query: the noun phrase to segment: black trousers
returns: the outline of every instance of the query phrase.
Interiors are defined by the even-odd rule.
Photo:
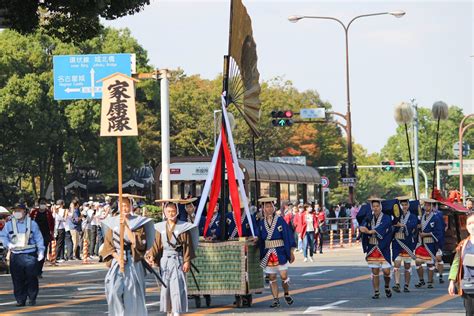
[[[31,301],[35,301],[39,291],[37,271],[38,271],[37,264],[38,264],[37,259],[36,252],[26,254],[11,254],[10,263],[10,269],[14,290],[14,296],[18,303],[25,303],[28,297]]]
[[[463,294],[464,304],[464,305],[466,312],[466,316],[473,316],[474,314],[474,295],[470,294],[472,295]]]
[[[68,260],[72,260],[73,258],[73,246],[72,237],[70,231],[66,231],[68,232],[65,232],[65,243],[67,255],[66,259]]]
[[[38,275],[41,275],[43,273],[43,269],[44,263],[46,259],[48,252],[48,246],[50,245],[50,241],[48,237],[48,239],[46,239],[43,237],[45,249],[44,254],[44,258],[40,261],[38,263]]]
[[[65,258],[65,229],[58,229],[57,234],[57,239],[56,237],[57,244],[56,251],[57,259],[60,260],[60,259],[64,260]]]

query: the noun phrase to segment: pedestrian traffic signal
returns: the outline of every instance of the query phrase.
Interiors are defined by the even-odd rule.
[[[341,163],[341,166],[339,171],[340,173],[340,177],[342,178],[346,178],[347,176],[347,172],[346,163]]]
[[[352,168],[349,168],[349,177],[354,178],[356,178],[356,174],[358,170],[357,165],[356,163],[352,163]]]
[[[292,126],[294,122],[291,118],[293,117],[293,112],[290,110],[273,110],[271,113],[271,117],[273,118],[272,123],[272,125],[277,127]]]
[[[385,171],[393,171],[395,169],[394,167],[396,164],[394,160],[390,160],[388,161],[383,161],[381,162],[382,166],[382,170]]]

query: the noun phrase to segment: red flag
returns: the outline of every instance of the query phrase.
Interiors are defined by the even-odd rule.
[[[236,223],[235,224],[237,228],[239,237],[242,237],[242,226],[240,208],[240,204],[239,193],[236,181],[234,166],[231,155],[230,151],[227,144],[227,137],[224,131],[223,126],[221,131],[222,137],[222,146],[224,153],[227,170],[229,187],[229,190],[231,198],[231,203],[234,211],[235,219]]]
[[[222,158],[221,151],[218,156],[217,162],[211,189],[210,197],[210,201],[208,207],[204,229],[203,236],[206,237],[207,231],[209,227],[210,222],[212,218],[219,194],[220,194],[221,182],[222,169],[221,168]],[[222,151],[222,149],[219,150]]]

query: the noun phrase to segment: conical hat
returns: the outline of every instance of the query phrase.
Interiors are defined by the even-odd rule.
[[[277,198],[273,197],[263,197],[258,200],[261,203],[267,203],[271,202],[273,203],[277,201]]]
[[[143,196],[135,195],[127,193],[123,193],[122,196],[122,198],[126,198],[133,199],[131,198],[140,199],[144,199],[147,197]],[[109,194],[106,195],[110,196],[119,197],[119,194],[117,193],[113,193]]]

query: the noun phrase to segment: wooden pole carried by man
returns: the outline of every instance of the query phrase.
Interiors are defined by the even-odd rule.
[[[121,73],[116,73],[100,80],[103,82],[102,91],[101,121],[100,132],[100,136],[113,136],[117,137],[117,149],[118,179],[119,209],[122,208],[122,136],[138,136],[135,99],[135,83],[139,81]],[[124,212],[120,211],[120,258],[119,262],[120,266],[120,271],[124,273],[124,243],[125,221]]]

